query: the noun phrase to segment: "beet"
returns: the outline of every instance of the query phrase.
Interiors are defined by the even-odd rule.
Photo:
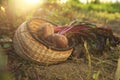
[[[52,41],[54,46],[55,44],[55,47],[60,48],[64,48],[68,46],[68,40],[66,36],[59,34],[53,34],[52,37]]]
[[[38,36],[41,38],[46,38],[51,35],[54,34],[54,26],[48,23],[43,23],[45,24],[42,24],[38,30]]]

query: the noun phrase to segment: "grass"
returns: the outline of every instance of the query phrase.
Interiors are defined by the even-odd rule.
[[[91,11],[92,10],[100,12],[107,12],[111,13],[120,12],[119,6],[120,8],[120,3],[96,3],[98,4],[92,3],[85,4],[79,3],[69,2],[66,4],[70,5],[69,4],[73,6],[71,7],[75,7],[72,9],[79,9],[87,11]]]

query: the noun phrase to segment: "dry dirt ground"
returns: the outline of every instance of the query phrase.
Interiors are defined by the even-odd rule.
[[[116,53],[120,53],[120,51],[117,50],[119,49],[115,49],[115,50],[108,53],[103,53],[105,54],[100,57],[91,57],[91,65],[89,65],[89,61],[84,57],[80,58],[81,59],[76,59],[68,60],[64,62],[58,64],[50,65],[40,65],[36,63],[29,61],[27,61],[23,59],[18,56],[13,52],[12,51],[8,53],[8,58],[9,64],[8,62],[9,70],[12,74],[13,75],[13,79],[11,80],[114,80],[114,76],[117,64],[117,60],[112,57],[114,56],[115,58],[118,54]]]

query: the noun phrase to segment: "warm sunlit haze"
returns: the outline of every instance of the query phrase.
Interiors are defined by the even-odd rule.
[[[13,12],[17,13],[18,14],[24,13],[30,10],[34,9],[38,6],[39,6],[44,3],[44,0],[9,0],[10,6],[12,6],[13,10]],[[108,2],[112,2],[112,3],[116,2],[120,2],[120,0],[101,0],[99,1],[104,3]],[[85,3],[89,3],[93,0],[79,0],[80,2]],[[58,0],[61,4],[65,3],[70,0]],[[5,8],[2,6],[0,6],[1,10],[4,12],[5,12]]]
[[[32,9],[34,9],[38,6],[43,3],[44,0],[9,0],[9,5],[13,7],[14,10],[12,10],[16,13],[23,13],[28,11]]]

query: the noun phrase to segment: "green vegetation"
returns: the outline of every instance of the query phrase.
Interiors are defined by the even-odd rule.
[[[105,24],[106,26],[107,22],[109,25],[109,22],[114,21],[118,21],[119,23],[120,17],[120,11],[119,6],[120,8],[120,3],[102,3],[96,4],[92,3],[86,4],[78,3],[70,0],[70,1],[67,2],[63,4],[55,3],[56,2],[52,3],[47,3],[42,6],[40,6],[40,8],[42,7],[44,9],[50,10],[51,13],[53,13],[52,16],[53,18],[53,16],[59,20],[59,23],[57,24],[65,24],[71,21],[76,19],[80,19],[86,21],[94,22],[100,24],[98,23],[102,24],[101,23],[104,25]],[[56,22],[54,18],[53,20],[55,22]]]
[[[120,3],[104,3],[96,4],[90,3],[92,4],[84,4],[78,5],[82,10],[91,11],[91,10],[100,12],[104,12],[113,13],[120,12],[119,6],[120,8]]]

